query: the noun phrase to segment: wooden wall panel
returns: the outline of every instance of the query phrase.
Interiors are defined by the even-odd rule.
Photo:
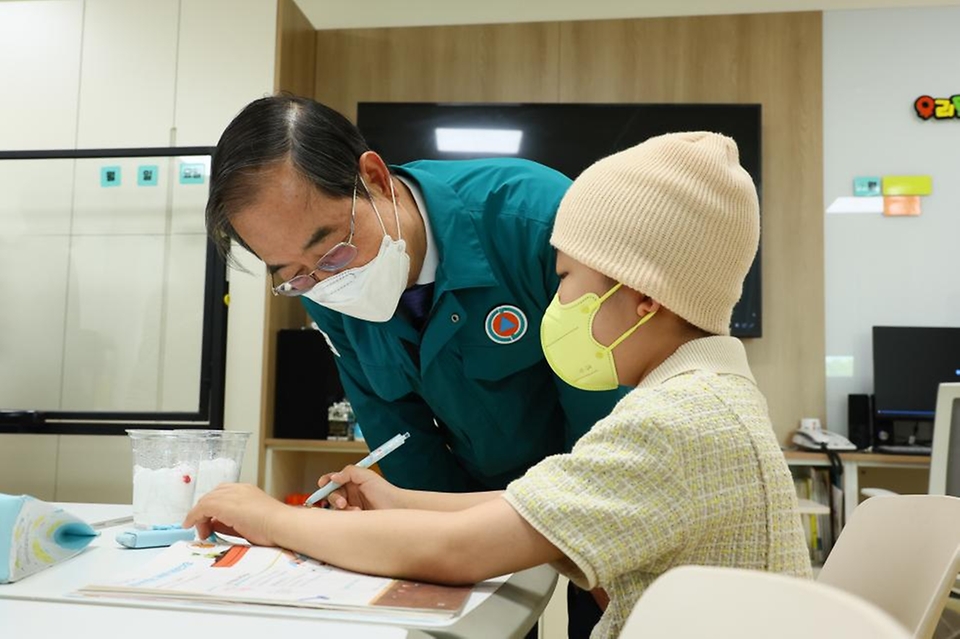
[[[496,101],[533,102],[556,101],[558,95],[559,23],[494,25],[318,31],[317,35],[316,98],[355,120],[357,101]]]
[[[763,338],[745,341],[752,368],[767,398],[777,434],[784,443],[802,415],[824,418],[825,402],[824,285],[823,276],[821,13],[797,13],[562,23],[561,30],[561,102],[721,102],[762,104],[762,258]]]
[[[275,90],[311,98],[314,93],[316,56],[315,52],[316,32],[308,20],[293,0],[278,0],[275,76]],[[275,400],[276,335],[280,329],[303,327],[307,320],[305,310],[297,299],[273,296],[269,290],[265,290],[267,312],[264,333],[263,356],[264,368],[260,422],[261,426],[260,442],[272,437]],[[258,468],[258,485],[264,485],[265,460],[264,445],[259,446]]]
[[[277,48],[275,78],[276,90],[289,92],[299,96],[312,97],[314,92],[316,57],[314,52],[317,33],[301,10],[293,0],[280,0],[278,4],[277,37]]]
[[[354,118],[358,101],[703,102],[758,103],[763,104],[763,338],[746,341],[751,364],[767,398],[777,434],[784,443],[802,415],[824,418],[824,322],[823,277],[821,15],[817,12],[757,15],[467,26],[318,31],[315,98]]]

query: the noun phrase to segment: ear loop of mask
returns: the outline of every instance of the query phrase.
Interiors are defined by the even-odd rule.
[[[625,332],[610,345],[605,348],[612,352],[616,347],[630,336],[640,327],[650,320],[658,311],[654,311],[647,314],[643,317],[632,327]],[[592,312],[598,308],[618,290],[624,285],[622,283],[618,283],[595,302],[590,310]],[[590,324],[590,331],[592,336],[592,318]]]
[[[367,195],[376,214],[384,235],[389,237],[389,235],[372,195],[367,187],[363,178],[358,175],[360,181]],[[398,236],[397,241],[401,241],[402,237],[398,209],[396,201],[395,190],[392,177],[391,175],[390,181],[392,201],[395,215],[395,219],[398,231]],[[353,196],[356,198],[356,188]]]

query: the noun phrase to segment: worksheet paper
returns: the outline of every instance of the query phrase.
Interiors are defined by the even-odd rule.
[[[471,593],[471,587],[451,587],[358,574],[333,567],[287,550],[275,548],[194,541],[182,541],[175,544],[144,565],[128,573],[81,587],[78,592],[84,595],[142,598],[167,598],[192,601],[249,603],[324,609],[382,612],[395,616],[399,613],[408,618],[450,618],[460,612]]]

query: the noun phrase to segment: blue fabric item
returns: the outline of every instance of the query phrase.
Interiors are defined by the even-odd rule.
[[[97,534],[89,525],[83,522],[71,522],[62,525],[56,529],[53,539],[56,544],[67,550],[81,550],[91,543],[92,540]]]
[[[99,533],[83,521],[60,508],[26,495],[14,496],[0,493],[0,584],[15,581],[65,560],[81,552]]]
[[[496,158],[480,160],[415,162],[391,168],[417,185],[425,202],[438,259],[432,302],[423,327],[416,326],[403,305],[389,322],[368,322],[331,311],[301,297],[304,306],[340,356],[335,358],[343,387],[370,447],[376,447],[399,433],[410,431],[410,441],[379,464],[390,482],[405,488],[452,492],[501,489],[546,456],[569,451],[578,439],[609,412],[626,391],[588,392],[575,389],[556,377],[543,356],[539,336],[541,320],[558,287],[554,250],[549,241],[558,204],[572,181],[550,168],[521,159]],[[515,317],[523,328],[512,326]]]
[[[0,494],[0,583],[7,583],[10,579],[11,562],[12,534],[16,520],[22,504],[23,498]]]
[[[196,530],[192,528],[186,529],[172,526],[163,528],[155,528],[151,530],[137,530],[123,531],[116,536],[116,541],[123,546],[130,548],[140,548],[167,547],[178,541],[192,541],[196,535]]]

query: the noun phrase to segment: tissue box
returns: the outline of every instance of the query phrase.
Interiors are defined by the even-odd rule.
[[[99,534],[85,522],[58,507],[26,495],[19,496],[0,494],[0,584],[16,581],[78,554]]]

